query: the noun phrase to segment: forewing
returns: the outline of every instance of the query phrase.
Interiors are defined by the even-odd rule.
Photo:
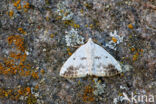
[[[116,75],[116,74],[121,72],[121,67],[120,65],[113,56],[108,53],[105,49],[100,46],[96,44],[95,44],[91,47],[94,49],[93,52],[93,57],[94,63],[92,71],[93,75],[98,76],[111,76]]]
[[[60,72],[60,76],[70,78],[84,77],[89,73],[88,68],[87,57],[86,53],[87,55],[86,49],[86,45],[87,44],[83,45],[76,50],[68,59],[64,64],[61,69]]]

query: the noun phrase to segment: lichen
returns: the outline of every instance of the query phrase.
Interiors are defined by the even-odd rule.
[[[112,33],[111,31],[110,33],[110,37],[112,37],[112,40],[107,43],[106,46],[107,46],[112,49],[114,50],[118,49],[115,47],[122,42],[123,42],[123,37],[118,35],[116,30]]]
[[[90,85],[86,85],[88,86],[85,86],[82,97],[84,102],[93,102],[95,99],[95,97],[93,93],[94,90],[93,87],[90,86]]]
[[[93,90],[94,95],[99,96],[97,95],[102,95],[104,92],[104,88],[106,87],[105,84],[101,84],[100,80],[99,82],[97,78],[94,78],[95,88],[94,92]]]
[[[78,31],[73,28],[68,32],[66,32],[65,41],[66,41],[66,45],[69,46],[76,46],[74,45],[84,44],[84,38],[78,34]]]
[[[58,15],[62,17],[62,20],[71,20],[73,17],[74,13],[72,13],[72,11],[66,7],[65,2],[59,2],[57,5],[57,11],[55,11],[59,14]]]

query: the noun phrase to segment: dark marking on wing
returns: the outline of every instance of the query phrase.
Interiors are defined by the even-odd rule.
[[[73,58],[74,61],[76,58]]]
[[[102,58],[99,56],[95,56],[94,58],[99,60],[100,59]]]
[[[107,55],[106,58],[108,58]]]
[[[82,57],[81,60],[86,60],[87,58],[86,57]]]
[[[115,67],[114,65],[110,64],[107,66],[106,66],[101,63],[98,65],[97,64],[97,68],[102,69],[101,72],[104,71],[105,75],[103,76],[112,76],[118,74],[119,72]],[[103,70],[104,69],[106,70]]]
[[[67,77],[71,77],[77,75],[77,72],[78,68],[71,66],[69,67],[68,67],[66,71],[65,71],[63,75]]]
[[[106,67],[103,67],[107,69],[108,70],[105,70],[107,76],[112,76],[118,74],[119,72],[115,67],[114,65],[110,64]]]
[[[71,78],[72,77],[77,77],[78,75],[78,71],[81,67],[82,69],[86,67],[85,66],[81,64],[77,67],[71,66],[67,68],[68,69],[64,72],[63,76]]]

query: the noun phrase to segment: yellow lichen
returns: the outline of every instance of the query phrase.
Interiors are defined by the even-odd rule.
[[[112,37],[112,40],[115,44],[117,41],[118,40],[114,37]]]
[[[20,4],[17,6],[18,11],[19,10],[22,8]]]
[[[93,24],[90,24],[89,26],[92,30],[94,26],[93,25]]]
[[[53,38],[54,38],[54,34],[50,34],[50,37]]]
[[[133,25],[131,23],[130,25],[129,23],[128,28],[133,29]]]
[[[70,52],[68,52],[68,55],[71,56],[73,54]]]
[[[23,29],[24,28],[19,27],[21,28],[18,28],[18,31],[23,34],[27,34],[26,33]]]
[[[82,8],[80,11],[82,15],[84,11],[83,10]]]
[[[9,11],[9,16],[12,17],[14,13],[14,11],[12,10]]]
[[[74,24],[74,28],[79,28],[81,26],[78,24]]]
[[[70,48],[67,48],[68,53],[70,50]]]

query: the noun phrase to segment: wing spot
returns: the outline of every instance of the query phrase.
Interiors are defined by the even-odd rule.
[[[95,56],[94,58],[99,60],[100,59],[102,58],[99,56]]]
[[[87,58],[86,57],[82,57],[81,60],[86,60]]]
[[[73,58],[74,61],[76,58]]]

